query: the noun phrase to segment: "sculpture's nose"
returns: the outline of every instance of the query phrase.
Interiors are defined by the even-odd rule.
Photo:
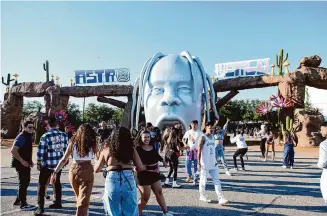
[[[170,106],[177,105],[177,106],[181,105],[181,101],[178,97],[175,91],[171,89],[167,89],[166,91],[165,89],[164,95],[161,102],[161,106]]]

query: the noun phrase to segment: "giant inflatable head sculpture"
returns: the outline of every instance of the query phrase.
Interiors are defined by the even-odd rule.
[[[215,95],[210,76],[205,72],[201,62],[198,57],[192,56],[188,51],[184,51],[178,55],[173,54],[167,55],[160,53],[155,54],[154,56],[146,61],[140,75],[135,81],[133,93],[133,100],[131,116],[131,127],[134,128],[134,113],[136,107],[136,115],[135,128],[138,129],[139,114],[141,107],[144,107],[145,118],[147,122],[150,122],[157,127],[162,128],[167,125],[171,125],[176,122],[180,122],[186,129],[193,119],[201,123],[201,117],[204,106],[209,107],[209,98],[211,98],[211,104],[217,119],[218,115],[215,106]],[[209,109],[206,110],[207,121],[210,121]],[[210,89],[211,97],[209,97],[208,87]]]

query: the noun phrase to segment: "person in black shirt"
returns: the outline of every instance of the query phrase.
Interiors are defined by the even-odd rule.
[[[166,168],[167,164],[163,160],[163,159],[150,143],[150,131],[142,131],[141,134],[141,140],[136,148],[136,149],[143,164],[146,168],[146,170],[137,173],[137,177],[139,188],[141,192],[141,198],[139,202],[139,214],[141,215],[144,208],[149,200],[151,193],[151,189],[154,193],[157,201],[161,208],[163,212],[163,216],[172,216],[172,214],[168,212],[164,197],[162,191],[158,166],[158,162],[161,161]]]
[[[17,172],[19,180],[19,187],[17,196],[14,205],[20,205],[20,209],[30,208],[26,201],[27,191],[30,181],[30,173],[31,169],[34,165],[32,158],[32,153],[33,149],[32,142],[33,138],[32,138],[34,131],[34,125],[32,121],[25,121],[22,126],[23,126],[23,131],[15,138],[11,152],[12,156],[12,162],[11,166],[15,168]]]
[[[100,123],[100,127],[97,132],[98,136],[100,136],[100,142],[104,142],[105,139],[109,138],[110,134],[110,132],[111,132],[107,126],[107,125],[104,121]]]

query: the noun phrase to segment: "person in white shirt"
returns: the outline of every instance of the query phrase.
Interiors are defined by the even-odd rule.
[[[221,187],[221,183],[218,177],[219,174],[218,165],[215,154],[215,142],[213,136],[215,130],[212,124],[207,123],[205,127],[205,134],[201,135],[198,144],[198,168],[200,171],[200,180],[199,185],[200,201],[211,202],[205,195],[205,191],[207,179],[209,173],[211,177],[215,188],[216,193],[218,197],[218,203],[221,205],[228,203],[228,200],[223,196]]]
[[[325,202],[326,207],[327,205],[327,138],[326,140],[327,134],[327,122],[324,122],[321,127],[321,134],[325,139],[322,143],[321,141],[319,152],[319,159],[317,165],[320,169],[323,169],[322,176],[321,174],[320,186],[323,198]]]
[[[247,153],[248,149],[248,147],[245,141],[245,139],[242,135],[240,130],[238,130],[237,133],[238,134],[229,141],[232,143],[236,143],[238,149],[237,150],[234,154],[233,156],[234,164],[234,170],[237,171],[238,171],[237,165],[237,161],[236,160],[239,155],[240,157],[242,169],[244,172],[245,170],[243,156]]]
[[[260,148],[262,154],[262,158],[265,158],[266,147],[265,144],[266,146],[267,136],[267,126],[263,124],[261,125],[261,129],[256,135],[261,137]]]
[[[198,121],[194,119],[191,123],[191,129],[187,131],[186,132],[183,137],[182,141],[183,141],[184,146],[188,146],[189,148],[186,152],[186,157],[185,162],[186,162],[185,166],[188,174],[188,176],[186,180],[187,183],[191,182],[192,177],[193,175],[193,184],[196,185],[197,177],[196,172],[197,174],[197,166],[198,162],[197,157],[198,152],[197,149],[197,143],[199,138],[203,133],[199,130],[198,129]],[[192,173],[192,163],[194,166],[194,172],[192,176]]]

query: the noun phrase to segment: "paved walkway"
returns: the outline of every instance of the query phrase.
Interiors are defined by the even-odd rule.
[[[204,215],[224,215],[228,216],[239,215],[263,215],[320,216],[327,215],[327,208],[324,207],[319,185],[321,170],[316,168],[318,153],[318,149],[302,149],[296,148],[295,170],[282,169],[280,159],[281,161],[282,151],[281,147],[277,147],[276,162],[264,162],[259,157],[258,146],[251,146],[248,155],[248,160],[245,160],[247,171],[233,172],[234,176],[230,177],[225,175],[222,168],[220,169],[222,185],[225,197],[231,201],[227,206],[219,206],[217,202],[209,204],[198,201],[199,196],[197,187],[184,183],[185,176],[184,157],[181,158],[179,173],[179,181],[184,187],[180,189],[164,188],[164,195],[170,211],[177,215],[193,216]],[[32,210],[28,211],[20,211],[19,208],[12,206],[16,193],[17,183],[17,178],[13,169],[9,168],[10,160],[10,149],[2,145],[1,154],[1,215],[8,215],[17,216],[32,215]],[[67,167],[62,175],[63,189],[63,204],[64,208],[60,210],[53,210],[46,208],[46,215],[56,216],[61,215],[75,215],[75,204],[74,195],[68,181]],[[101,198],[103,191],[104,180],[101,174],[97,174],[91,200],[90,215],[103,215]],[[37,203],[36,199],[37,189],[38,171],[33,167],[31,182],[28,193],[28,202],[33,205]],[[144,216],[157,215],[161,215],[159,207],[155,199],[152,195],[148,205],[145,210]],[[232,155],[235,150],[235,147],[226,147],[226,153],[229,165],[232,165]],[[210,180],[208,186],[208,195],[210,199],[217,200],[212,183]],[[46,202],[46,207],[51,203]],[[52,187],[48,190],[52,193]]]

